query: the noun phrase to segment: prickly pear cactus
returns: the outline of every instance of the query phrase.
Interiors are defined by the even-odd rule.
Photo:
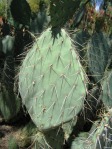
[[[27,55],[23,62],[22,66],[20,67],[19,80],[19,91],[21,95],[23,103],[26,107],[33,121],[37,126],[39,130],[43,130],[50,129],[68,121],[69,121],[77,115],[83,106],[84,101],[86,94],[86,79],[85,74],[83,70],[79,61],[79,58],[73,48],[71,39],[64,29],[61,29],[61,33],[57,33],[57,37],[53,39],[51,28],[49,28],[42,34]]]
[[[105,69],[108,63],[109,58],[110,54],[110,48],[108,42],[108,36],[105,34],[101,32],[97,33],[94,33],[91,38],[91,39],[88,44],[88,61],[89,69],[91,73],[91,74],[94,78],[96,82],[97,82],[102,79],[102,78],[104,74]]]
[[[108,72],[106,72],[104,78],[105,79],[101,82],[102,88],[102,93],[100,97],[101,100],[103,101],[104,105],[108,107],[109,108],[111,108],[112,106],[112,84],[111,86],[112,82],[112,71]]]

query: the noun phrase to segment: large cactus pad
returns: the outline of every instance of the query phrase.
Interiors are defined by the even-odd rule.
[[[37,126],[41,130],[45,130],[57,126],[74,118],[81,109],[83,105],[85,96],[86,96],[85,74],[82,69],[79,59],[72,45],[71,39],[64,29],[61,30],[60,34],[57,34],[57,38],[53,39],[51,29],[49,28],[42,34],[29,52],[24,60],[22,65],[20,69],[19,78],[19,90],[24,104],[25,104],[28,111],[32,119]]]

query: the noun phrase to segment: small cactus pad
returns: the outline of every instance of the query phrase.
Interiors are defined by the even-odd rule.
[[[64,29],[61,29],[60,33],[57,33],[57,37],[55,39],[52,37],[52,33],[51,28],[48,28],[38,39],[34,44],[33,48],[29,51],[20,68],[19,79],[19,91],[21,95],[23,103],[26,107],[33,121],[37,126],[41,130],[51,129],[51,127],[55,127],[70,120],[76,116],[80,111],[83,105],[86,94],[86,79],[85,74],[79,61],[79,58],[74,50],[71,39]]]

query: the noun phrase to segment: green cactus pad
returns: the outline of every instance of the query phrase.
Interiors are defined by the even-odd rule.
[[[102,89],[102,93],[100,97],[101,100],[103,101],[104,105],[110,108],[112,107],[112,71],[111,71],[107,73],[106,73],[104,78],[102,82],[101,81]]]
[[[33,48],[29,51],[20,68],[19,79],[19,91],[21,95],[23,103],[26,107],[33,121],[37,126],[41,130],[51,129],[51,127],[55,127],[70,120],[76,116],[80,111],[83,106],[86,93],[86,79],[85,74],[79,61],[79,58],[74,50],[71,39],[64,29],[61,30],[60,34],[57,34],[57,38],[53,39],[52,34],[51,27],[44,32],[34,44]]]
[[[96,82],[100,81],[102,78],[104,74],[104,72],[108,63],[108,62],[110,55],[110,48],[108,42],[108,36],[105,34],[101,32],[97,33],[94,33],[91,38],[91,39],[88,44],[88,60],[89,64],[88,62],[90,73],[91,71],[91,74],[94,78]]]

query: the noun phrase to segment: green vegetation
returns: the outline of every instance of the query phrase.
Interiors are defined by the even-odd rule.
[[[14,21],[14,27],[7,23],[6,19],[4,18],[4,23],[1,27],[0,52],[0,115],[3,119],[1,123],[10,124],[17,129],[8,138],[8,145],[9,149],[27,148],[36,149],[60,149],[64,148],[71,149],[95,149],[112,148],[112,89],[111,91],[112,83],[112,2],[109,0],[100,0],[98,1],[90,0],[13,0],[7,5],[1,1],[0,10],[1,15],[6,17],[9,22],[11,14]],[[3,33],[3,27],[9,27],[11,31]],[[0,137],[3,138],[3,133],[0,128]],[[2,139],[1,139],[0,148],[4,143]]]

